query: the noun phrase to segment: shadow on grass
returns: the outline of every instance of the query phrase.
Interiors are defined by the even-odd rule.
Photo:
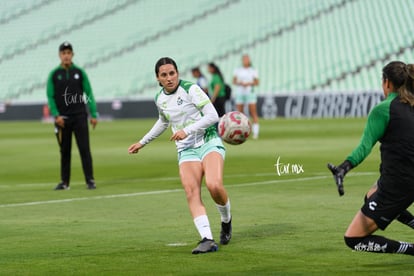
[[[279,236],[287,234],[294,233],[297,227],[293,224],[285,223],[274,223],[272,224],[256,224],[249,226],[245,226],[239,231],[237,233],[238,238],[246,240],[253,239],[258,239],[270,237]]]

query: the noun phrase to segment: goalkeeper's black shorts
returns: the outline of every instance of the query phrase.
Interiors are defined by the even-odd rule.
[[[414,201],[414,190],[408,190],[404,189],[404,191],[398,189],[388,190],[383,188],[381,184],[379,179],[378,183],[378,187],[377,191],[372,194],[361,208],[362,213],[368,217],[374,220],[379,228],[383,230],[403,211],[407,209]]]

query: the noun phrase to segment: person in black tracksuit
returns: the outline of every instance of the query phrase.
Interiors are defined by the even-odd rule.
[[[381,161],[380,168],[380,177],[365,197],[365,202],[350,224],[344,236],[346,245],[356,251],[361,251],[379,253],[393,253],[414,255],[414,247],[413,243],[395,241],[372,233],[379,229],[384,230],[395,219],[414,228],[414,217],[407,209],[414,201],[414,71],[414,64],[405,64],[397,60],[386,65],[383,69],[383,78],[382,87],[386,99],[373,108],[368,117],[366,126],[359,145],[351,153],[341,165],[337,166],[330,164],[328,166],[334,176],[340,195],[343,195],[343,179],[347,172],[361,163],[370,153],[376,142],[380,142]]]
[[[62,62],[57,68],[53,69],[49,75],[47,83],[47,95],[49,108],[51,113],[55,118],[55,131],[60,148],[61,158],[61,181],[55,188],[55,190],[64,190],[69,189],[70,181],[71,159],[72,132],[74,133],[81,158],[86,184],[88,189],[95,189],[96,187],[93,172],[92,160],[89,141],[88,116],[86,105],[88,105],[91,117],[90,124],[95,128],[98,116],[96,104],[88,78],[83,69],[72,63],[73,53],[72,45],[68,42],[63,42],[59,48],[59,56]]]

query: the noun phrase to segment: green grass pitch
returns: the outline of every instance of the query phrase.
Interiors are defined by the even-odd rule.
[[[231,200],[233,216],[233,238],[229,245],[220,247],[218,252],[192,256],[191,251],[199,239],[188,210],[185,197],[178,176],[175,145],[169,141],[170,129],[137,155],[129,155],[126,149],[151,127],[154,120],[123,120],[99,123],[96,130],[90,132],[97,190],[87,190],[83,179],[77,146],[73,145],[71,191],[53,191],[59,179],[59,152],[52,125],[38,122],[0,122],[0,275],[254,275],[412,275],[414,264],[411,256],[361,253],[346,248],[343,241],[343,233],[356,212],[361,206],[364,194],[378,177],[379,154],[377,145],[365,162],[349,173],[345,180],[345,196],[339,197],[331,176],[326,167],[327,162],[340,163],[358,143],[365,123],[365,119],[335,119],[293,120],[261,120],[261,135],[259,140],[249,140],[241,146],[227,146],[224,181]],[[203,189],[203,197],[208,213],[214,237],[218,240],[220,228],[219,215],[206,189]],[[413,241],[413,230],[394,221],[383,234],[396,240]],[[275,166],[278,159],[283,170],[278,172]]]

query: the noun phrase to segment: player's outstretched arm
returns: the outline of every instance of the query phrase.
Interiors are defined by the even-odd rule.
[[[140,140],[136,143],[131,145],[128,149],[129,154],[134,154],[136,153],[147,144],[158,137],[165,131],[169,124],[168,121],[163,120],[160,115],[160,117],[159,118],[148,133]]]
[[[139,143],[132,144],[128,149],[129,154],[134,154],[138,153],[138,152],[143,146],[142,144],[138,142]]]
[[[344,178],[348,171],[352,169],[353,167],[351,163],[347,160],[346,159],[343,163],[338,166],[336,166],[330,163],[327,164],[328,169],[332,172],[335,182],[337,186],[339,195],[342,196],[344,195],[344,191],[343,182]]]

